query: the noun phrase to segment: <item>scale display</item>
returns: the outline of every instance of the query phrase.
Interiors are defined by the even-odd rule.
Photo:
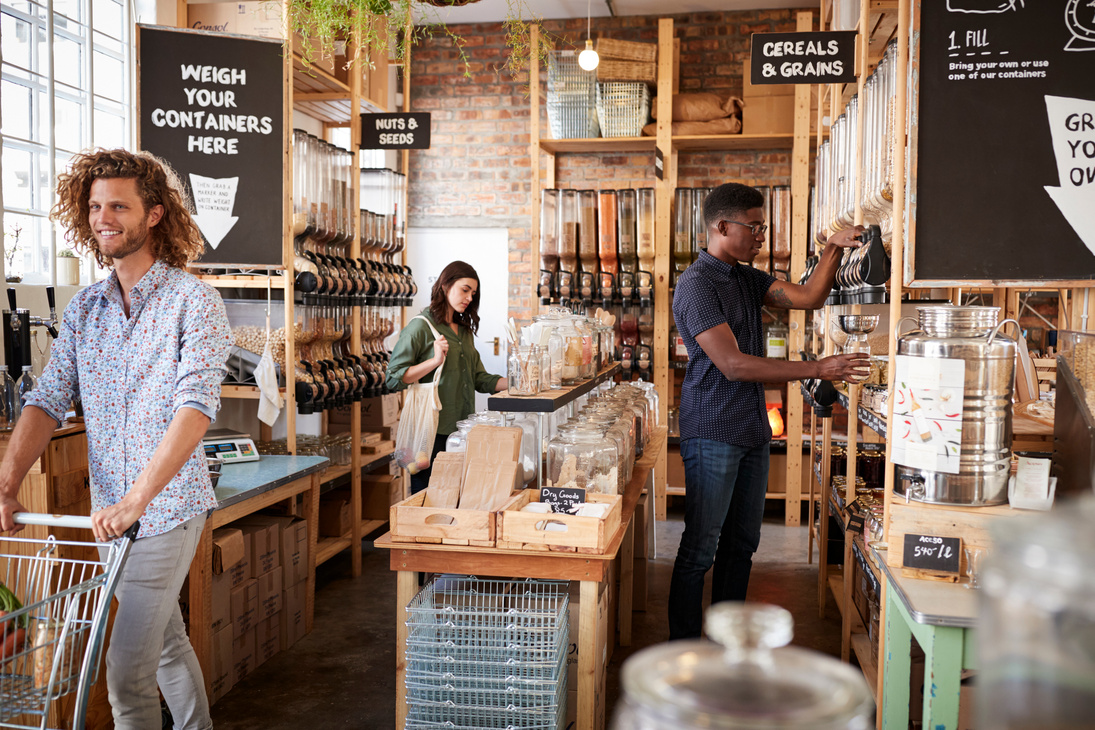
[[[218,457],[225,463],[258,461],[260,457],[254,442],[247,434],[238,433],[225,430],[210,431],[203,440],[203,446],[206,456],[211,458]]]

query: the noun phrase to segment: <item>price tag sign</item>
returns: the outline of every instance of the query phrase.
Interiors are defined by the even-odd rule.
[[[576,512],[578,507],[586,502],[586,490],[581,488],[546,487],[541,490],[541,501],[551,506],[553,512],[572,514]]]
[[[905,534],[904,539],[904,551],[902,563],[904,568],[927,571],[935,573],[949,573],[957,575],[960,570],[961,538],[911,534]]]
[[[849,520],[847,526],[847,530],[857,534],[862,534],[864,530],[865,516],[860,513],[854,513],[849,515]]]

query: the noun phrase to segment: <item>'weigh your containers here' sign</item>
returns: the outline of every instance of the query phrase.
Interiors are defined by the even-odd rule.
[[[206,240],[202,264],[282,265],[283,168],[285,141],[283,118],[283,51],[281,41],[138,25],[139,72],[138,85],[139,146],[171,163],[190,193],[196,210],[194,219]]]
[[[376,114],[361,114],[362,135],[360,149],[428,149],[430,145],[430,131],[431,117],[430,113],[380,113]]]
[[[757,33],[752,35],[751,58],[751,80],[752,85],[775,84],[819,84],[852,82],[856,79],[854,66],[856,33],[852,31],[834,31],[828,32],[774,33]]]

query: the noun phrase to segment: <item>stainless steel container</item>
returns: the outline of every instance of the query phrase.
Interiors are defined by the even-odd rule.
[[[1012,400],[1016,342],[1000,332],[1007,323],[1018,324],[1010,319],[997,323],[999,309],[992,307],[956,306],[918,306],[919,329],[898,335],[897,354],[913,357],[962,359],[965,363],[965,372],[959,473],[951,474],[899,466],[896,492],[916,501],[939,504],[978,506],[1006,503],[1012,435]]]

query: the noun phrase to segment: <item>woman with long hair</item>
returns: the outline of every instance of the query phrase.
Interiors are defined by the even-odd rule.
[[[478,274],[472,266],[462,261],[454,261],[445,267],[432,287],[430,305],[404,327],[393,350],[388,366],[386,384],[391,391],[400,391],[412,383],[433,381],[434,371],[444,362],[438,386],[438,393],[442,406],[439,415],[437,433],[430,458],[431,466],[435,455],[444,449],[448,435],[455,431],[457,421],[462,420],[475,410],[475,392],[495,393],[506,389],[506,377],[487,373],[475,348],[474,339],[480,320],[478,310],[480,299]],[[411,476],[411,493],[417,493],[427,487],[432,469],[427,468]],[[435,339],[434,330],[442,336]]]

